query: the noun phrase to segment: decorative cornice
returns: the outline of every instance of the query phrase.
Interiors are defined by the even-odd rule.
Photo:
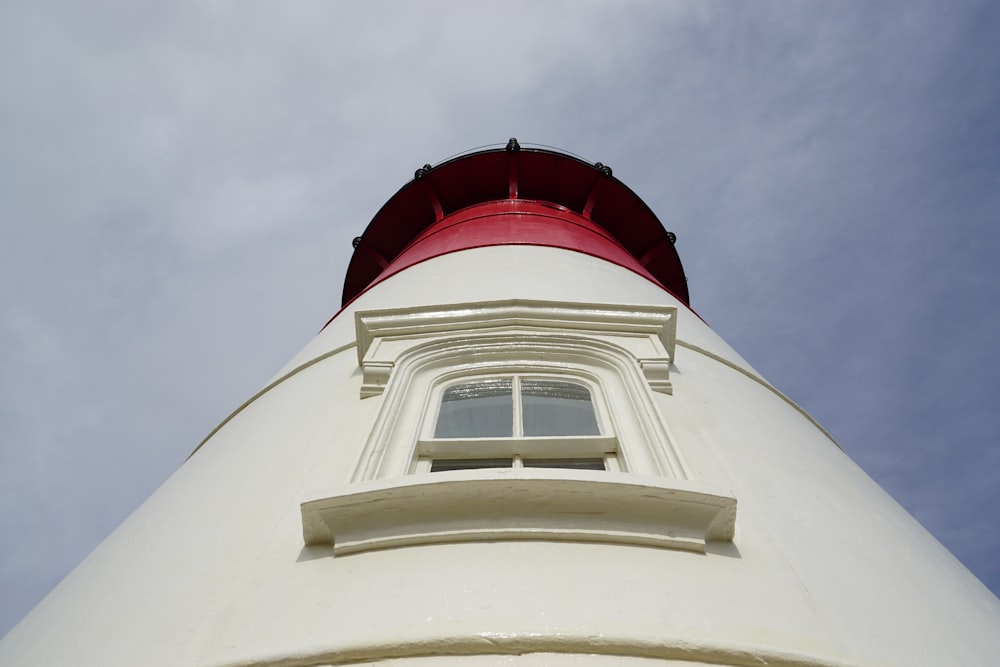
[[[358,359],[363,371],[362,398],[381,394],[390,378],[397,359],[412,348],[434,337],[473,340],[478,337],[510,332],[523,340],[542,340],[546,333],[568,333],[601,340],[628,351],[638,364],[653,390],[670,394],[669,373],[675,349],[677,311],[675,306],[616,305],[512,299],[506,300],[366,311],[355,313]]]

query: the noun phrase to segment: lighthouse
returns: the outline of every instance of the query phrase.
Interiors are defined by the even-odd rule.
[[[219,424],[182,467],[0,642],[0,665],[247,667],[565,665],[893,667],[1000,665],[1000,601],[846,456],[824,428],[758,373],[693,311],[674,236],[610,167],[551,150],[523,147],[513,138],[506,145],[423,166],[384,204],[355,243],[339,311],[265,386]]]

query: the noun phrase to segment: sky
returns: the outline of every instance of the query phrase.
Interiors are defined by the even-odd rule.
[[[265,383],[337,310],[352,239],[418,166],[514,136],[603,162],[644,199],[677,238],[695,310],[766,378],[815,417],[858,463],[994,591],[1000,593],[1000,351],[1000,5],[989,2],[525,2],[70,2],[6,0],[0,7],[0,633],[9,629],[174,471],[212,428]]]

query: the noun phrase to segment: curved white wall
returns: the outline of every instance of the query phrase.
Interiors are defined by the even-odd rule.
[[[319,357],[330,355],[276,384],[232,418],[169,480],[0,643],[0,665],[315,665],[364,660],[410,665],[449,664],[458,658],[429,658],[438,652],[465,656],[465,664],[653,664],[974,665],[1000,665],[1000,606],[996,598],[842,453],[820,429],[768,385],[696,316],[654,285],[620,267],[573,252],[525,245],[466,250],[414,266],[363,294],[274,377],[279,378]],[[710,544],[707,553],[611,544],[533,541],[428,545],[333,557],[328,546],[304,547],[300,504],[346,484],[383,402],[382,395],[361,400],[353,315],[356,311],[510,298],[679,306],[672,395],[655,394],[655,400],[695,479],[731,491],[738,501],[735,540]]]

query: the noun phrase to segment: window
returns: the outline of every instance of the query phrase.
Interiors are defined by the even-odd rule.
[[[468,461],[496,460],[490,466],[524,467],[525,459],[547,467],[597,466],[595,459],[603,459],[604,470],[686,479],[689,473],[655,405],[654,394],[672,392],[669,375],[675,340],[675,307],[568,303],[515,300],[494,302],[427,306],[356,313],[358,357],[362,378],[361,399],[378,397],[383,406],[351,476],[352,483],[429,472],[436,461],[436,470],[469,468]],[[592,410],[591,431],[565,432],[567,413]],[[579,396],[589,393],[590,401],[568,398],[573,391]],[[501,402],[510,407],[500,416]]]
[[[318,497],[301,504],[304,543],[331,545],[335,556],[393,547],[472,541],[522,540],[570,540],[651,546],[704,552],[707,541],[733,539],[737,502],[726,490],[712,490],[692,477],[657,406],[656,394],[672,394],[670,377],[675,343],[676,308],[669,306],[565,303],[517,299],[360,312],[356,314],[360,399],[380,401],[378,415],[350,475],[339,488],[326,479]]]
[[[487,468],[557,468],[581,470],[619,470],[616,439],[607,435],[609,427],[600,427],[591,388],[581,381],[557,377],[514,376],[488,377],[451,383],[439,390],[440,398],[435,397],[436,415],[429,415],[424,437],[420,441],[413,471],[418,473]]]
[[[600,435],[590,390],[580,383],[557,380],[514,377],[477,380],[448,387],[443,394],[434,432],[434,438],[581,436]]]

